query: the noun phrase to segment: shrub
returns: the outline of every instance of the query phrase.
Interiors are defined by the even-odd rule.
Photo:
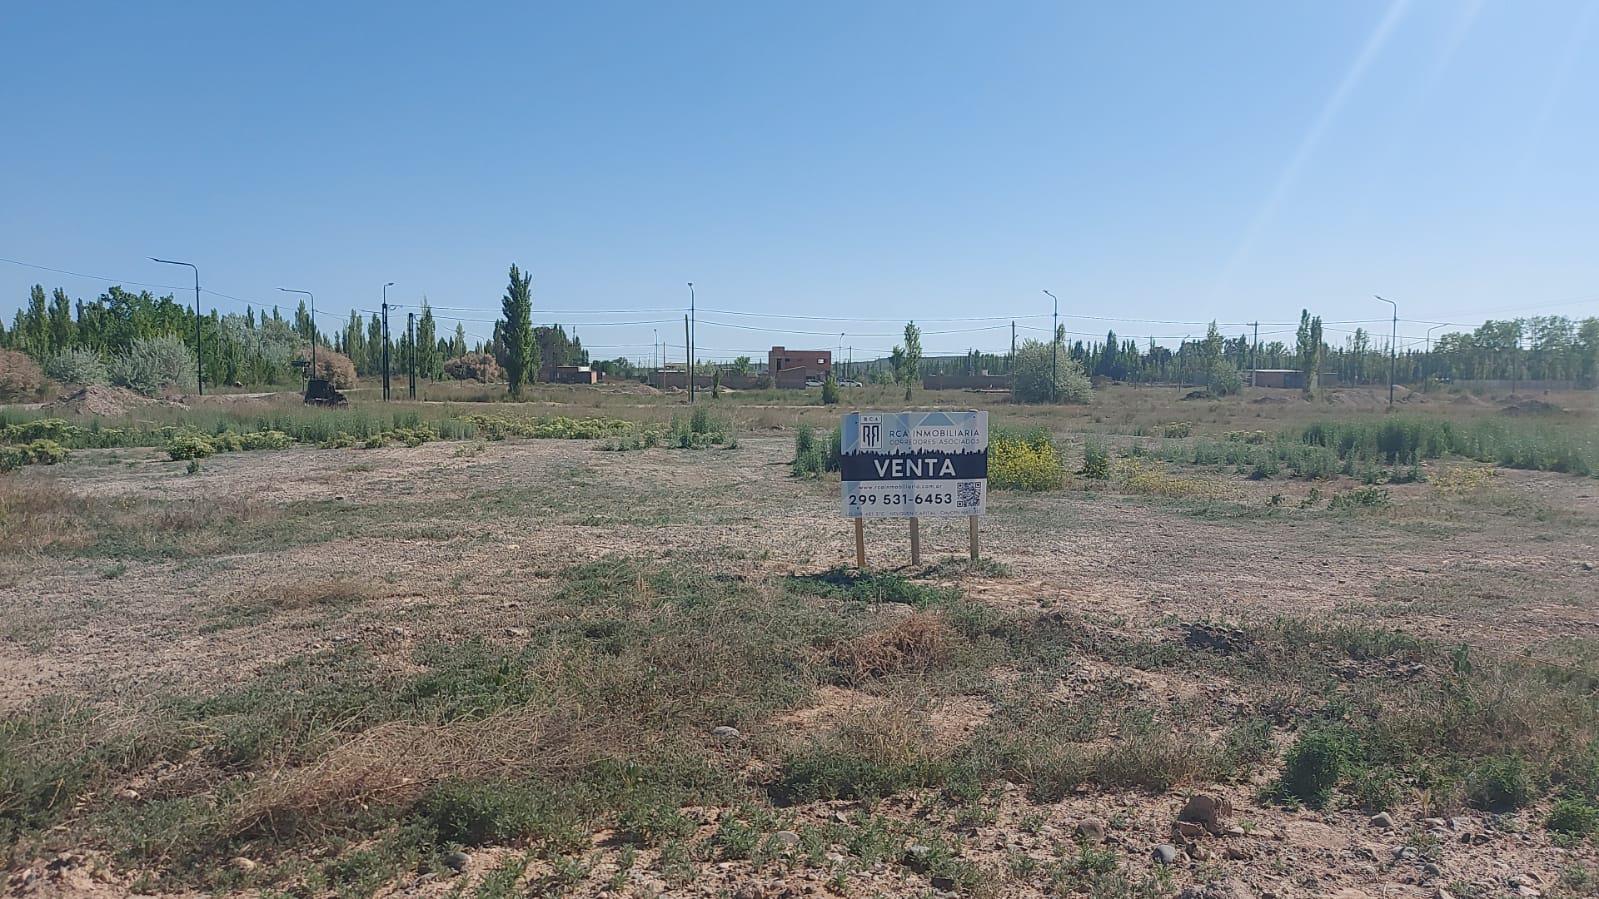
[[[991,433],[989,449],[989,482],[991,488],[1042,491],[1057,489],[1064,483],[1065,473],[1062,455],[1046,431],[1039,429],[1023,434],[1000,430]]]
[[[200,459],[208,457],[215,453],[216,449],[211,440],[201,435],[187,434],[174,437],[167,445],[167,452],[173,461]]]
[[[542,803],[526,789],[504,784],[447,782],[434,788],[419,802],[416,810],[419,819],[429,825],[439,843],[457,843],[468,846],[512,842],[532,835],[543,812]]]
[[[1580,799],[1564,798],[1555,802],[1546,824],[1549,830],[1572,835],[1586,835],[1599,829],[1599,809]]]
[[[1080,366],[1058,342],[1054,345],[1028,339],[1015,354],[1014,369],[1014,396],[1020,402],[1039,403],[1043,402],[1086,403],[1092,399],[1092,384]]]
[[[246,450],[266,450],[287,448],[295,442],[285,432],[274,430],[266,430],[247,433],[241,436],[239,449]]]
[[[308,377],[327,379],[335,389],[351,389],[357,384],[357,374],[353,362],[347,357],[326,347],[318,346],[316,350],[314,372],[310,365],[311,355],[310,347],[298,350],[295,358],[306,361]]]
[[[98,353],[81,349],[67,349],[53,354],[45,359],[43,367],[44,372],[49,378],[62,384],[95,385],[106,383],[108,376],[104,362]]]
[[[110,382],[149,396],[157,396],[170,387],[192,389],[195,385],[195,357],[181,340],[171,336],[136,338],[126,352],[113,358],[107,369]]]
[[[58,443],[48,439],[38,439],[26,444],[0,446],[0,471],[10,471],[29,464],[58,464],[67,458],[69,451]]]
[[[1331,726],[1323,726],[1303,732],[1288,751],[1283,771],[1271,790],[1279,798],[1296,801],[1313,808],[1322,808],[1345,775],[1353,753],[1353,739],[1343,728]]]
[[[19,401],[31,399],[38,395],[45,383],[44,375],[38,364],[29,356],[19,351],[0,349],[0,401]]]
[[[796,432],[795,441],[795,457],[791,463],[791,474],[795,477],[819,477],[825,473],[839,470],[839,454],[841,442],[841,426],[834,426],[824,442],[817,439],[814,429],[809,425],[802,424]]]
[[[837,382],[830,373],[822,385],[821,400],[824,405],[836,405],[839,401],[839,390]]]
[[[1465,795],[1467,803],[1474,808],[1495,812],[1506,812],[1520,808],[1531,802],[1537,792],[1531,772],[1520,756],[1510,755],[1489,758],[1481,762],[1468,773],[1465,780]]]
[[[670,426],[671,444],[678,448],[689,449],[702,448],[713,445],[722,445],[728,441],[732,426],[723,418],[712,414],[707,406],[696,406],[686,419],[675,415]]]
[[[457,380],[473,380],[485,383],[500,381],[503,377],[499,366],[493,355],[481,353],[468,353],[444,362],[444,371],[447,377]]]
[[[1104,443],[1096,438],[1089,438],[1084,441],[1084,461],[1082,473],[1084,477],[1096,480],[1104,480],[1109,478],[1111,473],[1111,462],[1109,453]]]

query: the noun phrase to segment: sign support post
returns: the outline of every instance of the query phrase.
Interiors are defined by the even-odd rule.
[[[864,519],[857,517],[854,521],[854,531],[855,541],[856,563],[858,569],[864,570],[866,561],[864,533]]]
[[[920,543],[919,518],[912,516],[909,520],[909,528],[911,559],[912,566],[919,566],[921,562]]]
[[[979,561],[979,521],[978,516],[971,516],[968,518],[969,526],[969,547],[970,561],[975,562]]]

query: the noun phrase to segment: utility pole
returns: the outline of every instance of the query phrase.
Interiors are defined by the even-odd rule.
[[[1054,305],[1053,322],[1051,336],[1051,402],[1058,401],[1058,350],[1061,339],[1058,322],[1058,298],[1048,290],[1042,291],[1053,300]]]
[[[686,339],[688,362],[688,375],[689,401],[691,405],[695,402],[694,369],[695,352],[692,328],[686,324]],[[687,321],[694,324],[695,312],[695,299],[693,282],[687,282],[691,296],[691,309]]]
[[[200,314],[200,289],[197,266],[192,263],[151,258],[156,263],[186,266],[193,270],[194,278],[195,301],[194,305],[195,325],[195,339],[197,390],[198,394],[203,396],[203,389],[202,344]]]
[[[1250,357],[1251,376],[1250,381],[1251,387],[1255,386],[1258,369],[1258,350],[1259,346],[1258,337],[1259,320],[1252,323],[1254,331]]]
[[[1390,345],[1390,362],[1389,407],[1393,408],[1395,391],[1397,336],[1397,303],[1382,297],[1374,295],[1376,299],[1390,304],[1393,308],[1393,314]]]
[[[390,347],[388,317],[389,306],[386,297],[387,287],[393,286],[394,282],[387,282],[383,287],[383,298],[381,308],[381,338],[383,342],[381,350],[383,373],[382,395],[385,402],[389,401],[391,392],[390,375]]]
[[[409,347],[409,398],[415,400],[417,396],[416,361],[415,312],[408,312],[408,327],[407,336]]]
[[[652,329],[652,348],[651,369],[647,383],[654,385],[658,378],[657,373],[659,370],[659,342],[658,329]]]

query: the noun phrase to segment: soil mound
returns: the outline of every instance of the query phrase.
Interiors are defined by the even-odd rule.
[[[127,414],[131,410],[164,402],[151,398],[121,387],[87,385],[42,407],[49,411],[63,414],[85,416],[118,416]]]
[[[1527,398],[1509,397],[1510,401],[1499,410],[1504,414],[1514,416],[1559,414],[1566,411],[1560,407],[1542,400]]]

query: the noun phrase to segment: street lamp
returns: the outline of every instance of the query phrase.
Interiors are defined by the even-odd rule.
[[[1058,345],[1060,341],[1060,336],[1058,324],[1058,298],[1047,289],[1042,291],[1054,301],[1053,322],[1051,336],[1051,402],[1058,400]]]
[[[315,314],[316,316],[314,294],[310,291],[278,287],[278,291],[302,294],[310,298],[311,349],[311,377],[316,377],[317,367],[317,332]]]
[[[1393,308],[1393,314],[1390,345],[1390,369],[1389,402],[1390,409],[1394,404],[1397,339],[1397,303],[1382,297],[1374,295],[1376,299],[1390,304]]]
[[[197,266],[192,263],[160,259],[149,257],[153,261],[159,263],[186,266],[192,268],[194,275],[195,297],[194,309],[195,313],[195,339],[197,386],[198,394],[203,396],[203,370],[201,360],[201,348],[202,350],[200,323],[200,289]]]
[[[390,361],[388,315],[389,306],[386,297],[386,291],[389,286],[394,286],[395,282],[388,282],[383,285],[382,294],[383,298],[382,303],[381,338],[383,342],[382,348],[383,384],[382,390],[384,402],[390,400]]]
[[[838,362],[843,354],[843,341],[845,337],[845,333],[841,332],[839,336],[839,341],[837,350],[833,362],[833,366],[829,369],[836,368]],[[835,374],[834,379],[836,383],[839,380]],[[848,373],[846,369],[846,377]]]
[[[688,354],[687,367],[687,376],[689,392],[689,399],[691,406],[695,399],[695,368],[694,335],[693,330],[697,323],[695,316],[695,298],[693,282],[686,282],[691,294],[690,329],[687,339],[687,350]]]

